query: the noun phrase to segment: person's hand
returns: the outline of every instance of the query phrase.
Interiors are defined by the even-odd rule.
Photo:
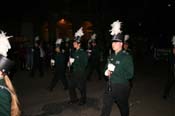
[[[75,60],[75,59],[70,57],[69,60],[68,64],[67,65],[69,68]]]
[[[75,59],[70,57],[69,60],[70,64],[72,64],[75,60]]]
[[[55,65],[55,60],[53,59],[52,58],[50,62],[52,67],[53,66]]]
[[[111,71],[107,69],[105,72],[105,76],[110,77],[112,73],[111,72]]]
[[[69,61],[67,64],[67,67],[70,67],[71,65],[71,63]]]

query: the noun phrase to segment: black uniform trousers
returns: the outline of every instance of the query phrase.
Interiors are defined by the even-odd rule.
[[[110,85],[112,86],[112,91],[110,92],[108,92],[107,88],[106,90],[103,97],[103,106],[102,111],[100,116],[110,116],[110,115],[114,101],[118,106],[121,114],[121,116],[129,116],[129,105],[128,101],[130,88],[128,83],[126,84],[120,84],[116,83],[118,84],[114,84]]]
[[[171,74],[167,76],[167,81],[164,92],[164,96],[163,96],[165,99],[169,96],[170,92],[173,87],[174,84],[175,86],[175,63],[171,68],[169,74]]]
[[[81,96],[80,101],[80,102],[84,102],[85,104],[86,100],[86,80],[84,76],[83,78],[84,74],[83,76],[84,73],[80,71],[75,71],[77,72],[73,72],[71,77],[69,77],[69,82],[68,80],[69,84],[69,90],[70,100],[72,101],[76,101],[78,100],[76,91],[76,87],[79,91]]]
[[[101,68],[100,63],[100,61],[96,61],[92,62],[92,61],[88,63],[87,70],[87,80],[90,80],[93,73],[95,70],[98,74],[98,79],[101,80],[101,71],[100,66]]]
[[[68,88],[68,84],[67,79],[65,75],[65,72],[56,71],[56,69],[54,75],[54,76],[49,87],[50,90],[54,90],[53,89],[56,85],[59,80],[61,80],[62,83],[64,87],[64,89],[67,89]]]
[[[41,58],[42,57],[38,58],[37,60],[33,62],[33,66],[31,71],[31,76],[35,76],[35,73],[38,70],[39,72],[39,74],[41,78],[44,74],[43,68],[44,68],[44,58]],[[35,60],[35,59],[34,60]]]

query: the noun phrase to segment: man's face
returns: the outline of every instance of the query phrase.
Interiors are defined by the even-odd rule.
[[[115,51],[120,51],[122,48],[123,43],[121,42],[112,42],[112,49]]]
[[[73,41],[73,47],[76,49],[80,47],[80,43],[79,43],[75,41],[74,43]]]
[[[128,44],[125,43],[123,46],[126,51],[128,48]]]
[[[36,46],[34,47],[38,47],[39,46],[38,43],[33,44]]]
[[[4,75],[4,74],[1,70],[0,72],[0,76],[3,77]]]
[[[67,43],[64,44],[66,45],[64,46],[69,47],[69,44]]]
[[[60,52],[60,48],[58,47],[56,47],[55,50],[56,52]]]

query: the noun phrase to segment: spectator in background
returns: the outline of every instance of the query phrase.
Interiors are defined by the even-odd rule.
[[[42,77],[44,76],[44,70],[43,72],[44,64],[43,66],[44,62],[44,59],[45,53],[42,47],[41,41],[40,40],[36,40],[38,41],[35,41],[34,45],[33,54],[33,66],[31,72],[31,77],[34,77],[37,70],[39,71],[39,76]]]
[[[101,71],[100,67],[101,69],[100,58],[100,51],[97,45],[96,40],[96,34],[93,34],[91,37],[91,38],[89,43],[91,47],[90,48],[88,51],[89,51],[88,54],[89,58],[88,60],[87,73],[88,71],[87,76],[87,80],[89,80],[90,82],[91,78],[91,77],[94,71],[96,71],[98,75],[98,79],[101,80],[102,76],[101,75]]]
[[[175,86],[175,36],[173,36],[172,40],[172,44],[173,46],[170,53],[168,60],[169,70],[168,68],[169,74],[168,72],[169,75],[167,77],[167,81],[163,95],[163,98],[166,99],[170,97],[170,93],[173,86],[174,84]]]

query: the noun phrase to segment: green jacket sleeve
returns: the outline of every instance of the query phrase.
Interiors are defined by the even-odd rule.
[[[81,60],[80,63],[81,61],[81,66],[80,67],[84,69],[85,69],[88,63],[88,57],[86,52],[82,52],[82,56],[80,60]]]
[[[79,51],[73,54],[73,57],[75,60],[72,65],[73,66],[73,70],[76,71],[84,71],[86,68],[88,61],[88,57],[86,52],[82,50],[79,50]]]
[[[124,67],[123,67],[125,72],[123,73],[125,78],[128,79],[132,79],[134,74],[134,69],[132,57],[130,55],[126,55],[128,56],[124,58]]]
[[[0,116],[10,116],[11,114],[11,97],[10,93],[6,90],[4,89],[0,89]]]

